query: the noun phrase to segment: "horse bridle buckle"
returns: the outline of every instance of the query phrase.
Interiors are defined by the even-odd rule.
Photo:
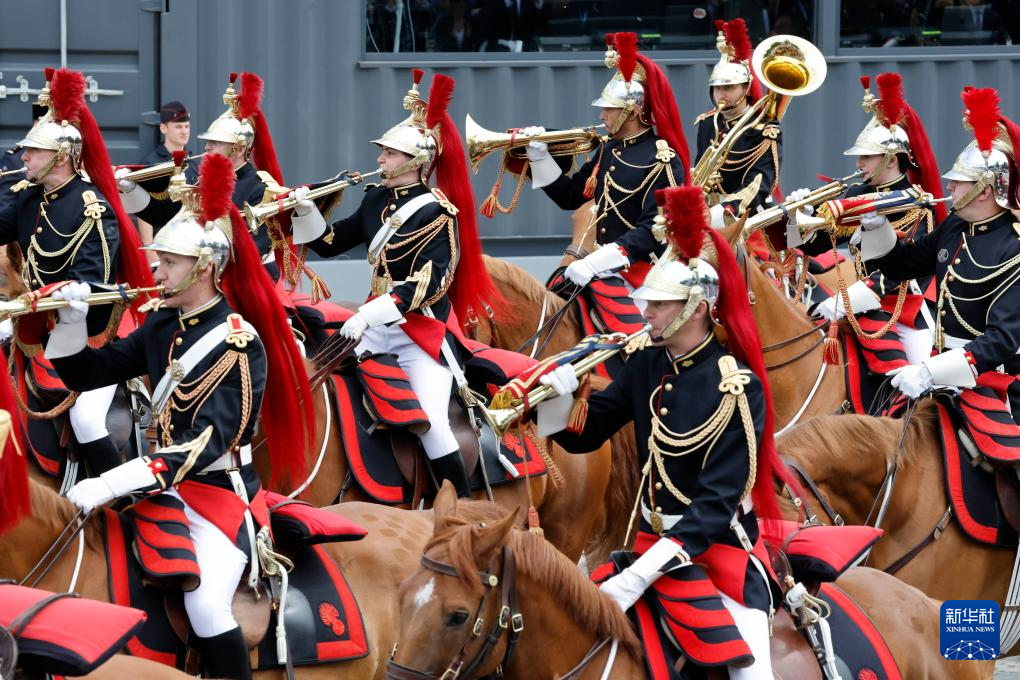
[[[519,633],[523,631],[524,627],[523,620],[523,615],[520,613],[515,613],[511,618],[512,631],[515,633]]]

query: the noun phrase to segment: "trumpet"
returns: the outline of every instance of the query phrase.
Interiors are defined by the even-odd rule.
[[[0,171],[0,177],[12,176],[27,173],[27,167],[23,167],[6,171]]]
[[[796,212],[799,225],[807,216],[799,210],[806,205],[817,206],[842,195],[853,180],[863,176],[863,171],[859,171],[842,178],[833,180],[826,184],[814,190],[807,196],[798,200],[787,201],[779,205],[771,207],[747,218],[742,234],[746,238],[756,231],[774,224],[788,218],[790,212]]]
[[[246,202],[242,209],[245,218],[251,228],[263,223],[270,218],[294,208],[299,201],[292,197],[281,198],[293,191],[285,187],[276,187],[273,192],[275,197],[268,193],[262,202],[253,206]],[[311,200],[339,192],[351,186],[357,185],[366,178],[378,175],[383,172],[381,169],[366,173],[357,173],[355,178],[349,173],[341,173],[345,178],[325,183],[310,189],[307,193],[305,199]]]
[[[509,152],[522,149],[531,141],[540,141],[550,145],[550,153],[554,155],[573,155],[585,153],[591,150],[602,137],[595,131],[606,126],[600,124],[563,130],[548,131],[534,135],[527,135],[511,132],[500,133],[483,128],[475,122],[471,116],[467,115],[465,125],[468,154],[473,172],[477,173],[481,161],[488,155],[497,150]]]
[[[895,191],[870,193],[850,198],[827,201],[821,204],[814,216],[798,215],[798,226],[805,241],[809,240],[819,231],[824,230],[836,233],[839,236],[846,236],[855,231],[863,215],[873,212],[884,215],[912,210],[930,209],[936,204],[950,201],[952,197],[935,198],[917,185],[908,189]]]
[[[523,417],[526,411],[545,400],[557,396],[555,389],[548,385],[541,385],[531,390],[524,398],[513,400],[508,408],[483,408],[483,414],[494,431],[502,435],[515,423]],[[640,341],[651,333],[651,324],[646,324],[642,329],[630,335],[616,333],[598,336],[597,341],[599,345],[613,344],[613,347],[594,351],[571,364],[576,376],[579,378],[614,356],[636,341]],[[581,342],[583,346],[590,338]]]
[[[118,178],[118,180],[128,180],[136,183],[164,177],[169,177],[173,175],[176,167],[173,160],[134,170]],[[184,159],[185,163],[189,163],[200,158],[206,154],[203,153],[189,156]]]
[[[30,299],[30,293],[8,301],[0,301],[0,321],[11,318],[44,311],[57,310],[69,306],[70,302],[66,300],[49,297],[38,300]],[[164,286],[159,285],[152,287],[145,287],[92,293],[82,301],[91,306],[131,301],[142,295],[163,293]]]

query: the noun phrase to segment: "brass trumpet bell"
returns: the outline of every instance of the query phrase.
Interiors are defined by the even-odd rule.
[[[763,40],[754,51],[752,57],[752,65],[754,70],[770,90],[782,95],[799,96],[811,93],[820,87],[826,76],[827,65],[822,54],[812,43],[799,37],[791,35],[778,35]]]
[[[523,156],[523,149],[530,141],[541,141],[549,145],[549,151],[553,156],[582,154],[591,150],[601,136],[595,131],[603,125],[581,127],[564,130],[549,131],[535,135],[528,136],[506,132],[497,132],[486,129],[477,124],[469,114],[466,118],[465,127],[468,154],[473,172],[477,173],[481,161],[494,151],[515,150]]]

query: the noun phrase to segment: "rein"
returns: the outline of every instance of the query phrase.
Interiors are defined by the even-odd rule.
[[[509,664],[524,627],[523,618],[518,608],[516,586],[516,562],[510,545],[504,545],[502,553],[502,579],[491,571],[477,573],[480,582],[485,589],[475,614],[475,620],[471,630],[458,651],[441,675],[435,675],[396,664],[392,659],[396,651],[395,645],[387,665],[386,676],[387,680],[454,680],[459,677],[470,678],[481,666],[505,633],[507,637],[506,651],[495,675],[501,677],[503,668]],[[468,663],[468,647],[483,636],[484,628],[484,614],[489,593],[498,593],[500,608],[496,619],[477,653]],[[421,561],[422,566],[438,573],[459,578],[461,574],[452,566],[423,555]]]
[[[91,511],[85,514],[79,510],[63,529],[46,552],[25,576],[17,584],[32,587],[36,587],[41,580],[60,559],[79,533],[86,525],[91,516]],[[35,578],[29,583],[34,574]]]

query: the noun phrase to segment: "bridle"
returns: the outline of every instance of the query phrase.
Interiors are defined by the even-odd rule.
[[[476,611],[474,624],[459,650],[443,672],[437,676],[400,665],[392,661],[397,649],[394,645],[387,667],[386,676],[387,680],[454,680],[459,677],[470,678],[485,662],[496,645],[505,634],[507,638],[506,651],[493,677],[502,677],[502,671],[510,662],[524,626],[523,617],[518,608],[516,586],[516,564],[512,548],[504,544],[502,554],[502,579],[491,569],[499,557],[494,557],[489,572],[477,571],[481,584],[485,589]],[[495,621],[479,649],[468,662],[468,648],[484,635],[484,612],[491,593],[498,593],[500,607]],[[453,566],[423,555],[421,561],[422,566],[438,573],[459,578],[459,574]]]

